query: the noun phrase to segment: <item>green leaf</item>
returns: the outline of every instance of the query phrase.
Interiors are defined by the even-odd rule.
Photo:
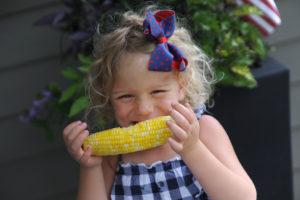
[[[61,72],[64,77],[72,80],[77,80],[81,79],[81,77],[75,70],[71,68],[68,68],[61,71]]]
[[[216,70],[217,78],[221,78],[221,80],[219,83],[220,85],[227,86],[242,87],[246,87],[250,89],[256,87],[257,85],[257,83],[255,79],[250,79],[246,78],[242,75],[230,72],[227,67],[221,66],[223,67],[220,67]]]
[[[246,79],[242,76],[238,76],[234,78],[236,79],[235,80],[232,85],[236,87],[246,87],[250,89],[255,88],[257,85],[257,83],[255,79],[249,80],[250,79]]]
[[[239,75],[243,77],[247,80],[253,82],[251,81],[255,81],[253,74],[251,72],[249,67],[247,66],[233,66],[232,65],[231,70],[234,72]]]
[[[244,16],[252,14],[259,15],[263,15],[263,14],[257,7],[244,4],[244,5],[236,7],[236,9],[235,9],[228,14],[233,14],[235,16],[239,16],[237,17]]]
[[[221,27],[222,31],[225,31],[229,29],[230,27],[230,22],[226,21],[221,21]]]
[[[60,104],[70,99],[76,92],[77,91],[81,89],[82,89],[83,85],[83,83],[81,82],[77,83],[75,83],[69,86],[63,93],[59,101]]]
[[[225,57],[229,56],[229,54],[227,50],[223,49],[222,48],[219,52],[219,54],[221,57]]]
[[[209,12],[205,11],[196,11],[192,17],[193,20],[200,25],[201,28],[206,31],[213,30],[217,32],[216,34],[220,32],[220,27],[217,19],[214,13]]]
[[[52,92],[52,93],[56,92],[60,90],[60,87],[58,83],[54,82],[50,83],[48,86],[48,90]]]
[[[89,65],[93,62],[92,61],[91,57],[87,56],[85,56],[79,53],[78,55],[78,59],[81,60],[79,61],[85,64]]]
[[[255,38],[257,39],[253,41],[253,48],[256,53],[262,58],[264,58],[264,57],[266,53],[265,47],[261,38]]]
[[[202,47],[202,49],[208,56],[213,57],[214,57],[213,54],[214,56],[214,52],[211,46],[210,45],[206,45]]]
[[[60,98],[61,94],[61,89],[59,84],[55,82],[50,83],[47,87],[47,91],[48,90],[51,92],[51,96],[56,98]]]
[[[187,0],[187,4],[190,6],[199,5],[206,5],[215,7],[215,6],[219,4],[219,0]]]
[[[69,117],[71,117],[79,113],[83,110],[88,107],[89,103],[89,98],[87,96],[83,96],[74,101],[72,105],[69,113]]]
[[[79,66],[78,69],[80,71],[85,72],[85,73],[89,71],[90,66],[88,65],[82,65],[84,66]]]
[[[226,0],[226,3],[229,4],[235,3],[235,0]]]
[[[187,4],[190,6],[196,5],[200,5],[201,3],[201,1],[197,0],[187,0]]]
[[[232,85],[236,87],[246,87],[250,89],[254,88],[258,85],[257,84],[256,80],[250,81],[246,79],[240,78],[242,79],[235,78],[235,80]]]
[[[241,57],[237,57],[232,63],[232,65],[239,66],[250,66],[253,62],[254,60],[250,58],[248,58],[245,56]]]

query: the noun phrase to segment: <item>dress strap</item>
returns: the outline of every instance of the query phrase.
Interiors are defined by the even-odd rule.
[[[122,154],[118,154],[118,163],[122,163]]]
[[[194,113],[196,114],[198,120],[200,120],[201,116],[203,115],[206,110],[206,106],[207,105],[203,104],[201,106],[194,109]]]

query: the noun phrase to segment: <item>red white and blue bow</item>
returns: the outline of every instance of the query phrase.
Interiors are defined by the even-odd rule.
[[[147,17],[144,21],[143,25],[145,34],[152,39],[158,42],[158,43],[151,56],[149,66],[149,70],[158,71],[170,71],[173,69],[180,71],[185,71],[186,65],[187,67],[188,62],[185,56],[181,50],[175,45],[168,42],[167,39],[173,34],[176,25],[175,12],[170,10],[161,10],[153,14],[147,10],[146,13]]]

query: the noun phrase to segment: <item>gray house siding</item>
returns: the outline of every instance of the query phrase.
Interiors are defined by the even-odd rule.
[[[65,9],[58,1],[50,0],[43,1],[33,0],[24,1],[12,0],[2,0],[0,4],[0,42],[1,46],[0,51],[1,60],[0,67],[0,89],[1,93],[0,104],[0,133],[1,137],[0,142],[1,149],[0,154],[0,198],[8,200],[12,199],[37,199],[41,200],[52,199],[60,199],[62,200],[75,199],[79,169],[77,163],[70,158],[66,151],[60,135],[61,131],[57,131],[57,139],[53,144],[48,142],[45,138],[44,134],[41,130],[34,127],[22,124],[18,120],[18,115],[26,108],[31,106],[36,93],[41,90],[51,81],[57,81],[62,82],[62,77],[59,72],[65,64],[60,63],[59,54],[59,46],[58,42],[60,33],[47,27],[39,27],[33,26],[33,22],[46,14]]]
[[[282,24],[276,29],[275,33],[270,36],[267,40],[270,44],[272,44],[276,47],[276,51],[270,54],[273,57],[290,68],[290,98],[292,141],[293,176],[294,182],[294,200],[300,200],[300,133],[300,108],[299,104],[300,100],[300,67],[299,63],[300,53],[300,25],[299,27],[300,14],[299,10],[300,6],[300,1],[294,0],[285,1],[283,0],[276,1],[282,20]]]

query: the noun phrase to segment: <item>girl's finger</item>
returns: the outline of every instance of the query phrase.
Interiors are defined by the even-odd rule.
[[[189,123],[192,123],[194,121],[195,115],[193,111],[194,110],[192,110],[187,107],[182,105],[183,104],[176,103],[172,103],[172,108],[176,110],[187,119]]]
[[[188,131],[188,130],[190,126],[190,122],[180,113],[177,110],[173,109],[172,109],[170,113],[170,116],[173,117],[171,118],[175,120],[176,124],[180,126],[180,127],[186,131]]]
[[[85,131],[83,130],[87,128],[87,124],[85,123],[81,123],[80,125],[76,126],[71,130],[69,134],[66,138],[66,140],[67,144],[68,144],[72,143],[75,138],[77,137],[80,132]]]
[[[189,103],[185,103],[184,106],[192,112],[194,113],[194,112]]]
[[[78,151],[79,150],[80,150],[83,143],[85,139],[89,134],[90,133],[86,130],[85,130],[81,132],[80,133],[77,137],[76,137],[72,143],[72,145],[70,147],[71,152],[76,154]]]
[[[86,152],[85,150],[81,157],[79,161],[81,163],[85,165],[87,165],[90,158],[91,157],[92,149],[89,145],[86,150]]]
[[[187,133],[180,127],[176,124],[171,121],[167,121],[167,123],[166,121],[167,125],[170,129],[174,136],[180,140],[178,141],[184,141],[187,137]]]
[[[63,131],[63,137],[65,138],[70,132],[74,127],[79,125],[83,122],[79,121],[74,121],[76,122],[73,122],[66,127],[65,128]]]
[[[178,142],[174,139],[171,137],[169,139],[168,137],[168,142],[171,147],[174,151],[178,153],[182,151],[183,147],[183,144],[182,144]]]

